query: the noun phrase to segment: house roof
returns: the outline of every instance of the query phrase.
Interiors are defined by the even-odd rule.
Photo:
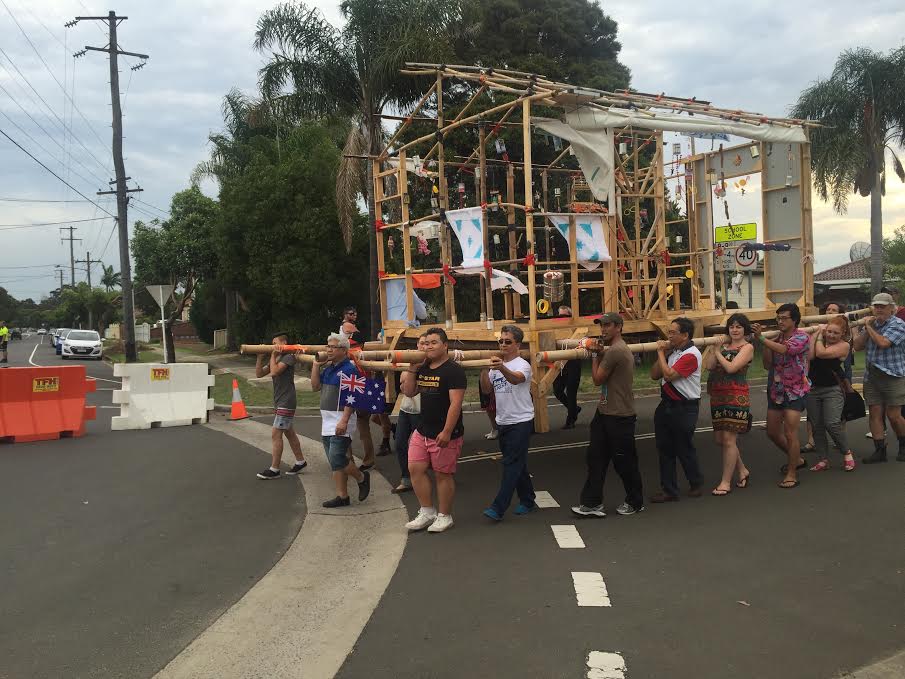
[[[825,282],[844,281],[861,280],[868,281],[870,277],[868,265],[869,263],[869,258],[865,258],[847,263],[814,274],[814,282]]]

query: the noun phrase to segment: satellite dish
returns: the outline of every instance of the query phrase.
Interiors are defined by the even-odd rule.
[[[871,251],[871,247],[869,243],[860,241],[853,244],[850,249],[850,261],[854,262],[857,261],[862,260],[870,256]]]

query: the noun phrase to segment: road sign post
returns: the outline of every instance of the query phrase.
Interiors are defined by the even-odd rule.
[[[150,285],[145,287],[161,308],[161,326],[162,344],[164,352],[164,363],[167,363],[167,352],[166,333],[165,310],[165,305],[174,291],[174,286],[170,285]],[[175,348],[174,350],[174,360],[175,358]]]

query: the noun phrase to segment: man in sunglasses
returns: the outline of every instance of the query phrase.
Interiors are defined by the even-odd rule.
[[[787,463],[780,468],[785,477],[779,483],[779,488],[790,489],[798,486],[797,471],[807,464],[800,451],[799,429],[801,417],[811,385],[808,378],[810,336],[798,327],[801,320],[801,311],[795,303],[786,303],[777,308],[776,321],[781,335],[774,341],[763,337],[763,327],[757,323],[752,325],[755,340],[763,345],[763,362],[768,371],[768,407],[766,428],[768,436],[787,456]]]
[[[513,494],[517,491],[520,502],[515,511],[515,515],[525,515],[537,509],[532,481],[527,469],[527,457],[530,438],[534,428],[534,406],[530,388],[532,372],[530,364],[519,355],[524,332],[515,325],[503,325],[498,343],[501,355],[491,359],[491,368],[483,370],[481,374],[482,389],[493,392],[496,400],[496,423],[499,434],[499,445],[502,456],[503,472],[499,491],[491,506],[484,510],[484,515],[495,521],[501,521],[511,502]]]

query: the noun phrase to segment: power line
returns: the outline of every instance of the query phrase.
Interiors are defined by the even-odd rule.
[[[70,135],[99,165],[105,172],[109,174],[109,167],[105,165],[94,154],[72,131],[54,110],[34,87],[31,83],[9,56],[1,46],[0,49],[0,55],[3,55],[19,76],[34,93],[45,107],[56,119],[59,123],[65,137],[67,130]],[[15,78],[6,66],[0,61],[0,65],[15,81]]]
[[[0,202],[32,203],[80,203],[87,202],[83,199],[59,200],[38,199],[30,198],[20,198],[0,197]]]
[[[56,267],[62,265],[54,264],[47,264],[43,265],[38,265],[16,266],[6,267],[4,266],[0,267],[0,270],[17,269],[22,269],[45,268],[51,268]]]
[[[62,178],[32,154],[20,144],[7,134],[4,130],[0,129],[0,133],[16,146],[30,157],[47,171],[72,190],[77,194],[89,202],[95,205],[104,212],[111,217],[115,218],[117,217],[105,209],[100,207],[97,203],[86,196]]]
[[[157,211],[168,217],[170,216],[170,212],[166,210],[161,209],[153,205],[134,197],[133,196],[132,200],[148,207],[152,208]]]
[[[107,250],[113,235],[116,231],[117,227],[117,224],[115,224],[111,230],[100,256],[100,260],[103,260],[105,254]]]
[[[55,222],[19,224],[0,224],[0,228],[8,229],[26,228],[59,225],[64,224],[81,223],[111,219],[111,217],[97,217],[95,218],[91,218],[59,221]]]
[[[104,143],[99,136],[90,123],[66,91],[46,62],[28,35],[9,8],[6,4],[5,0],[0,0],[0,2],[13,20],[45,68],[69,101],[71,106],[77,111],[95,137],[103,145]]]

